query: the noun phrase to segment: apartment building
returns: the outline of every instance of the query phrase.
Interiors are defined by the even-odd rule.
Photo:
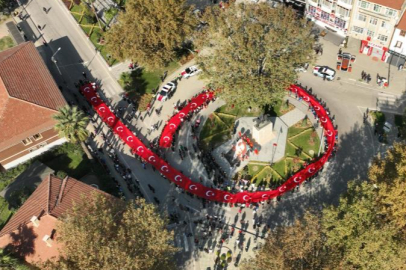
[[[390,63],[398,67],[400,66],[403,67],[405,66],[406,56],[406,12],[404,12],[401,18],[395,28],[393,36],[389,47],[390,59]]]
[[[383,61],[386,61],[389,55],[389,45],[395,29],[395,27],[400,18],[405,5],[405,0],[354,0],[353,10],[350,22],[350,30],[348,33],[349,36],[361,40],[360,45],[359,52],[379,59]]]
[[[305,13],[306,17],[311,19],[317,24],[330,30],[344,37],[346,36],[349,29],[350,20],[353,6],[353,2],[357,0],[307,0],[306,3]]]

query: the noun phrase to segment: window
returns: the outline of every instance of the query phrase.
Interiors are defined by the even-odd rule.
[[[366,9],[370,8],[369,7],[369,3],[365,1],[359,1],[358,4],[359,2],[359,7]]]
[[[397,41],[395,45],[395,48],[401,48],[402,46],[402,42],[398,41]]]
[[[38,133],[38,134],[33,135],[34,140],[37,140],[35,141],[42,139],[43,138],[41,134]]]
[[[362,34],[364,30],[365,29],[360,27],[354,26],[353,25],[353,30],[354,32]]]
[[[406,31],[402,30],[400,32],[400,36],[401,36],[405,37],[406,35]]]
[[[328,21],[329,19],[329,13],[322,11],[321,14],[321,18]]]
[[[386,15],[391,17],[395,17],[396,15],[396,11],[392,9],[388,8],[386,10]]]
[[[335,19],[335,23],[337,27],[344,29],[346,24],[346,21],[345,21],[341,19],[336,17]]]
[[[371,16],[370,20],[370,24],[375,25],[377,25],[378,20],[376,18],[372,18]]]
[[[374,37],[374,31],[368,30],[367,32],[367,36],[372,37]]]
[[[316,7],[310,6],[309,7],[309,13],[314,15],[316,12]]]
[[[349,17],[350,11],[347,9],[340,7],[337,8],[337,12],[340,16],[341,15],[345,17]]]
[[[331,2],[327,0],[323,0],[322,3],[323,5],[329,8],[333,7],[332,6],[332,2]]]
[[[358,20],[365,22],[367,17],[366,15],[362,14],[359,13],[358,16]]]
[[[23,139],[22,142],[25,146],[31,144],[32,142],[30,138],[25,138],[27,139]]]
[[[374,4],[373,9],[375,12],[380,12],[381,8],[381,6],[376,4]]]
[[[378,37],[378,39],[384,42],[386,42],[388,40],[388,36],[383,35],[379,34]]]
[[[387,28],[387,23],[384,21],[382,21],[381,26],[383,28]]]
[[[352,0],[341,0],[339,1],[350,5],[352,4]]]

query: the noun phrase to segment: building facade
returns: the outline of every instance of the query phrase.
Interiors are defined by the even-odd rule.
[[[58,112],[58,109],[66,104],[65,100],[33,43],[26,42],[0,53],[0,168],[8,169],[17,165],[31,158],[40,154],[56,145],[64,143],[67,140],[59,137],[57,132],[53,128],[56,122],[52,117]]]
[[[344,37],[346,36],[349,29],[350,20],[353,6],[353,2],[357,0],[307,0],[306,3],[305,13],[306,17],[311,19],[317,24],[330,30],[335,32],[340,35]]]
[[[404,12],[399,22],[396,26],[391,42],[389,47],[390,59],[390,63],[398,67],[403,67],[405,66],[406,54],[406,12]]]
[[[389,46],[396,26],[404,9],[404,0],[354,0],[354,5],[350,23],[350,28],[348,32],[349,36],[360,40],[360,45],[359,52],[365,54],[375,57],[383,61],[387,61],[389,54]]]

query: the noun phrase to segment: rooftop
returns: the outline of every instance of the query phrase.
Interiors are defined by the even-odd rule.
[[[66,102],[55,82],[53,78],[32,42],[26,42],[4,51],[0,53],[0,131],[0,149],[7,148],[34,134],[47,130],[53,127],[56,122],[51,118],[56,112],[58,108],[64,106]]]
[[[401,10],[401,8],[404,2],[404,0],[368,0],[369,2],[374,3],[387,7],[398,10]]]
[[[72,208],[74,202],[80,201],[84,195],[88,197],[93,191],[104,195],[111,196],[106,193],[75,179],[68,177],[61,179],[53,175],[48,175],[18,211],[12,217],[6,225],[0,232],[0,248],[10,248],[28,262],[32,262],[48,259],[59,254],[57,248],[61,246],[53,239],[54,244],[50,247],[42,240],[45,235],[51,236],[56,233],[55,228],[58,218],[68,210]],[[31,221],[32,216],[37,216],[40,225],[36,228]]]

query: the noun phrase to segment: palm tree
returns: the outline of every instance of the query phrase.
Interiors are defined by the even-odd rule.
[[[58,109],[58,113],[52,117],[59,122],[53,127],[59,132],[59,136],[67,138],[70,142],[75,143],[81,142],[85,141],[88,137],[88,132],[86,128],[89,122],[89,118],[80,110],[79,110],[77,106],[72,106],[67,105]]]

